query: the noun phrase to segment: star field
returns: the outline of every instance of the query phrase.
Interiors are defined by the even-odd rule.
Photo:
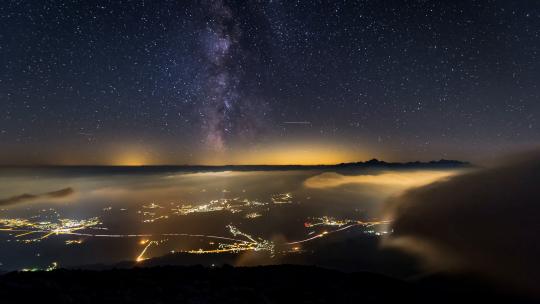
[[[333,146],[340,156],[335,160],[352,161],[374,157],[396,160],[455,158],[477,160],[537,145],[540,141],[540,92],[538,86],[540,75],[540,4],[536,1],[374,1],[210,1],[63,1],[45,0],[41,1],[3,1],[0,6],[0,163],[114,163],[116,159],[132,152],[150,163],[242,163],[247,152],[251,161],[263,163],[267,151],[294,149],[318,152],[320,147]]]

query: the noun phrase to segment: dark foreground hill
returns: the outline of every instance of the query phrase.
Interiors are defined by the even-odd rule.
[[[0,295],[1,303],[47,302],[52,303],[393,303],[448,303],[469,302],[484,303],[490,301],[501,303],[533,303],[533,302],[503,294],[475,281],[432,277],[414,281],[401,280],[377,274],[364,272],[348,273],[308,266],[281,265],[237,268],[228,266],[217,268],[205,268],[201,266],[183,267],[173,266],[96,271],[84,270],[58,270],[50,272],[15,272],[0,276]]]

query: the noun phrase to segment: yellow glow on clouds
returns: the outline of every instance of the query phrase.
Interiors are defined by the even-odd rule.
[[[375,175],[357,175],[349,176],[336,173],[324,173],[311,177],[304,182],[304,186],[311,188],[328,188],[337,187],[348,184],[361,184],[375,186],[381,186],[405,188],[421,186],[449,177],[458,173],[458,170],[450,170],[446,171],[408,171],[400,172],[390,171]]]

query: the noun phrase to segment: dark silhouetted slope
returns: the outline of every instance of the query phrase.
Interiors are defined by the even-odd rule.
[[[56,303],[250,303],[401,303],[450,303],[474,301],[480,303],[499,300],[508,303],[526,303],[524,299],[514,298],[493,291],[480,284],[462,284],[460,280],[424,279],[420,281],[406,281],[372,273],[347,273],[308,266],[280,265],[282,266],[269,266],[237,268],[230,267],[206,268],[200,266],[186,267],[176,267],[170,266],[150,268],[118,269],[102,271],[76,270],[57,270],[51,272],[11,273],[0,276],[0,298],[3,303],[43,302]]]

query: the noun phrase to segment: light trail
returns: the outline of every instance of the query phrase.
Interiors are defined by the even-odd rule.
[[[238,243],[228,244],[219,244],[218,249],[213,249],[205,250],[201,249],[197,250],[189,250],[184,252],[195,254],[203,254],[222,253],[231,252],[236,253],[244,251],[268,251],[273,255],[275,246],[273,242],[265,240],[261,240],[257,241],[251,236],[238,230],[235,226],[230,225],[226,227],[228,227],[230,232],[235,236],[240,235],[246,238],[248,241],[243,240]]]
[[[94,228],[91,226],[75,226],[69,229],[67,228],[57,228],[53,230],[43,230],[3,228],[0,231],[19,232],[21,233],[15,236],[17,238],[32,234],[45,234],[39,238],[27,239],[23,241],[28,242],[36,241],[45,239],[53,235],[68,235],[103,238],[136,238],[145,237],[149,238],[162,237],[194,237],[216,239],[242,243],[247,242],[242,239],[214,235],[177,233],[145,234],[99,234],[75,232],[79,230]],[[353,224],[347,225],[329,232],[324,232],[313,236],[306,239],[287,243],[286,244],[290,245],[302,243],[314,240],[325,236],[325,235],[349,229],[356,226],[370,227],[375,225],[388,224],[390,221],[380,221],[366,222],[358,221]],[[243,232],[239,231],[236,227],[229,225],[227,227],[233,236],[244,236],[249,242],[247,243],[259,243],[253,237]],[[29,221],[23,221],[26,223],[31,224]],[[66,221],[71,223],[73,221]]]
[[[198,236],[224,239],[235,242],[231,244],[225,243],[220,243],[217,249],[210,249],[204,250],[204,249],[180,251],[179,252],[194,254],[209,254],[233,252],[236,253],[246,251],[269,251],[272,255],[274,252],[274,243],[263,239],[258,241],[250,235],[241,231],[237,228],[229,224],[227,227],[233,236],[241,235],[248,240],[240,240],[231,238],[215,236],[199,235]],[[144,255],[148,249],[152,244],[159,245],[158,241],[150,241],[137,258],[136,261],[139,262],[144,260]],[[180,234],[183,236],[194,236],[192,235]],[[172,233],[167,235],[173,235]]]
[[[235,253],[252,250],[256,251],[256,247],[252,246],[233,246],[235,247],[219,249],[201,250],[203,249],[184,251],[184,252],[192,254],[208,254],[223,253],[227,253],[231,252]]]
[[[275,246],[274,242],[251,236],[232,225],[225,226],[232,236],[180,233],[157,233],[121,234],[92,232],[88,230],[108,230],[102,224],[98,217],[80,220],[59,218],[54,221],[41,220],[37,216],[27,219],[14,218],[10,219],[0,218],[0,231],[9,232],[12,237],[25,243],[38,242],[53,236],[77,236],[82,238],[74,240],[66,240],[65,245],[80,244],[84,243],[84,237],[93,238],[146,238],[143,242],[145,246],[134,261],[139,262],[146,260],[148,254],[151,249],[169,241],[168,237],[184,237],[203,238],[224,241],[217,244],[217,248],[192,250],[184,250],[176,251],[193,254],[211,254],[231,252],[235,253],[247,251],[267,251],[274,255]],[[311,218],[315,221],[304,223],[305,228],[317,226],[334,226],[338,229],[327,231],[314,235],[315,231],[310,231],[306,239],[285,243],[283,245],[294,245],[312,241],[328,235],[360,226],[365,227],[371,227],[389,223],[389,221],[368,221],[340,220],[327,216]],[[242,208],[250,208],[267,205],[268,204],[255,201],[235,199],[227,199],[213,200],[205,205],[194,207],[186,204],[171,210],[183,215],[194,213],[226,210],[233,213],[242,211]],[[272,196],[271,201],[275,204],[283,204],[292,203],[292,193],[280,193]],[[166,208],[153,203],[149,205],[143,205],[144,209],[162,210]],[[152,212],[138,212],[152,216],[147,220],[154,220],[168,217],[168,215],[157,216]],[[369,232],[379,235],[374,229]],[[24,238],[36,234],[40,236]],[[156,241],[160,237],[165,239]],[[251,215],[256,213],[247,213]]]
[[[15,236],[16,238],[31,234],[36,233],[35,231],[30,231],[26,232],[19,234]]]
[[[324,232],[308,238],[301,240],[285,243],[288,245],[293,245],[307,242],[324,237],[324,236],[342,231],[347,230],[353,227],[359,227],[357,226],[366,227],[370,227],[378,225],[388,224],[390,222],[388,221],[373,221],[369,222],[357,221],[353,223],[339,228],[331,231],[324,231]],[[310,227],[312,226],[307,226]]]
[[[318,234],[314,236],[306,239],[292,242],[286,243],[288,245],[293,245],[307,242],[315,239],[320,238],[324,236],[323,234]]]
[[[96,218],[78,221],[67,219],[60,219],[57,223],[45,222],[32,222],[27,220],[13,219],[3,219],[0,223],[12,226],[7,228],[3,231],[17,232],[16,238],[23,237],[32,234],[44,234],[37,238],[25,239],[22,242],[34,242],[42,240],[54,235],[64,235],[85,237],[108,238],[138,238],[177,237],[193,237],[215,239],[229,242],[231,243],[220,243],[217,249],[203,250],[204,249],[183,251],[185,252],[197,254],[251,251],[268,251],[273,253],[274,249],[274,244],[266,240],[259,240],[231,225],[226,226],[233,237],[228,237],[213,235],[198,234],[178,233],[144,234],[111,234],[80,232],[80,230],[89,229],[105,229],[97,226],[101,222]],[[150,241],[146,240],[141,244],[147,244],[136,258],[135,262],[140,262],[146,259],[145,256],[152,246],[159,246],[159,242],[154,240]],[[81,244],[82,240],[75,241],[69,240],[65,242],[66,245],[77,244]]]
[[[144,260],[145,260],[144,255],[148,249],[152,244],[158,245],[160,244],[156,241],[149,241],[145,247],[136,259],[136,262],[140,262]]]
[[[282,123],[285,124],[296,124],[311,125],[311,122],[307,121],[286,121]]]
[[[253,239],[250,235],[247,234],[242,232],[235,227],[231,225],[228,225],[227,227],[233,236],[235,236],[240,235],[245,237],[249,240],[254,243],[257,243],[257,241]]]
[[[64,234],[79,236],[93,237],[104,238],[133,238],[146,237],[150,238],[163,236],[162,237],[170,236],[175,237],[197,237],[204,238],[225,240],[237,242],[244,242],[244,240],[227,237],[211,235],[198,234],[176,233],[149,234],[100,234],[80,233],[75,232],[71,233],[66,233]]]
[[[18,235],[14,237],[22,236],[27,234],[36,233],[44,233],[47,237],[54,234],[61,235],[69,235],[89,237],[106,238],[121,238],[156,237],[162,236],[183,237],[197,237],[213,239],[217,239],[238,242],[246,242],[243,240],[234,238],[212,235],[197,234],[177,233],[148,234],[98,234],[75,232],[68,232],[56,233],[54,230],[53,232],[46,230],[39,230],[17,229],[0,229],[0,231],[19,232],[23,232],[23,234]],[[42,237],[38,239],[42,239]]]
[[[308,242],[316,239],[321,238],[329,234],[335,233],[341,231],[349,229],[356,226],[361,226],[361,224],[353,224],[346,226],[329,232],[327,231],[323,231],[325,232],[316,235],[312,237],[302,240],[286,243],[288,245],[293,245]]]

